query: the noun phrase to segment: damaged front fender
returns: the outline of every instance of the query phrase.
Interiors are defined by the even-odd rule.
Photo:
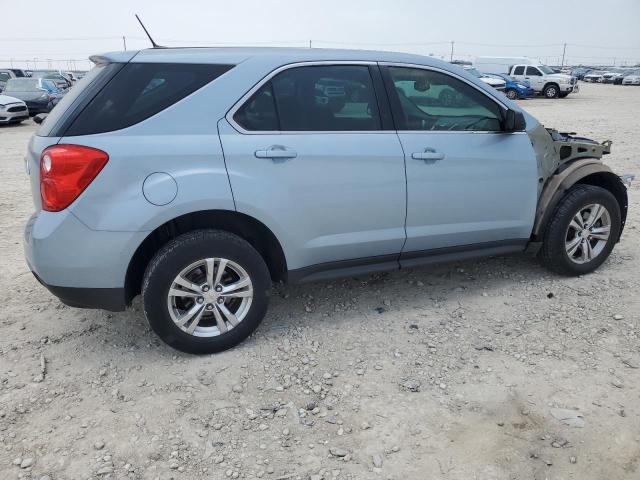
[[[620,206],[622,224],[621,233],[625,224],[628,206],[628,201],[626,188],[621,178],[612,172],[610,168],[601,161],[602,156],[611,153],[611,140],[599,143],[587,138],[576,137],[571,134],[561,133],[556,130],[546,129],[539,124],[529,134],[538,161],[538,202],[532,238],[534,242],[541,240],[552,213],[568,189],[578,183],[590,184],[607,189],[615,196]]]

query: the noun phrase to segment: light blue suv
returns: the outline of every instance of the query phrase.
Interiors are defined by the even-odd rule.
[[[626,186],[600,159],[611,145],[548,130],[500,93],[456,66],[427,57],[395,53],[309,49],[154,49],[93,56],[96,66],[56,106],[29,143],[27,161],[36,212],[28,222],[25,234],[26,259],[36,278],[67,305],[121,311],[141,292],[146,316],[155,332],[168,344],[186,352],[209,353],[227,349],[249,336],[266,314],[271,281],[316,280],[417,266],[442,261],[526,251],[537,254],[545,265],[564,275],[587,274],[604,262],[622,233],[627,212]]]

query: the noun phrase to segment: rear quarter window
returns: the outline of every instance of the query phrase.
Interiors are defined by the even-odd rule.
[[[188,64],[132,63],[126,65],[119,71],[111,79],[78,115],[65,133],[66,136],[74,136],[108,132],[125,128],[140,122],[156,114],[177,102],[215,79],[232,68],[232,65],[208,64]]]

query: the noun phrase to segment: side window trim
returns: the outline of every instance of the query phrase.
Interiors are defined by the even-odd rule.
[[[397,128],[397,132],[402,133],[406,132],[431,134],[434,133],[462,134],[460,133],[473,134],[505,134],[503,132],[476,130],[472,131],[438,130],[409,130],[402,128],[404,121],[399,99],[392,80],[388,67],[412,68],[438,72],[452,77],[463,82],[469,86],[475,89],[497,105],[503,114],[509,108],[497,99],[489,95],[476,85],[470,82],[466,79],[452,72],[440,68],[417,64],[400,63],[390,62],[379,62],[380,68],[391,106],[394,120]],[[520,132],[509,132],[512,133],[522,133]]]
[[[374,61],[307,61],[292,63],[280,66],[269,73],[258,82],[237,101],[233,105],[226,114],[225,118],[230,125],[238,132],[245,135],[267,135],[288,134],[292,135],[303,134],[366,134],[395,133],[396,131],[390,121],[391,115],[388,103],[386,112],[389,116],[386,122],[384,117],[385,105],[381,98],[380,85],[377,85],[376,78],[374,71],[377,67],[378,63]],[[350,131],[346,130],[326,131],[285,131],[281,130],[271,131],[253,131],[245,129],[235,121],[234,116],[239,109],[262,87],[280,73],[287,70],[307,66],[364,66],[369,67],[369,73],[371,77],[381,122],[383,128],[379,130],[374,130]],[[277,114],[277,101],[276,103],[276,112]],[[271,88],[273,94],[273,85]]]

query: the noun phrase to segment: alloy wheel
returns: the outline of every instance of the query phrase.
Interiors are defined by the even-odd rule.
[[[238,325],[249,312],[253,298],[253,285],[250,277],[244,268],[236,262],[223,258],[207,258],[195,262],[186,267],[174,278],[167,295],[167,304],[171,318],[177,326],[185,333],[199,337],[212,337],[224,334]]]
[[[567,229],[565,241],[565,250],[570,260],[578,264],[582,264],[590,262],[602,253],[609,239],[611,228],[611,216],[608,210],[602,204],[591,204],[581,208],[573,217]]]

